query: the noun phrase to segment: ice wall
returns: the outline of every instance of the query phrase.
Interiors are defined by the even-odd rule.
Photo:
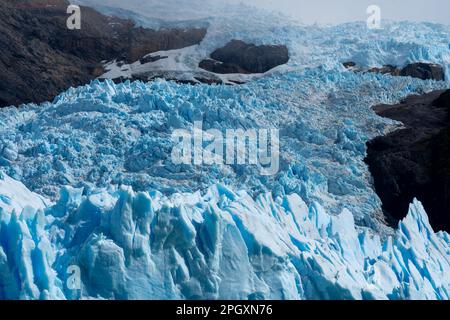
[[[246,192],[236,192],[222,185],[214,185],[204,194],[177,194],[167,197],[158,192],[136,192],[126,187],[108,191],[100,190],[88,196],[81,196],[82,190],[63,188],[59,201],[43,210],[28,207],[21,212],[0,209],[0,298],[49,299],[103,298],[108,299],[375,299],[449,299],[450,275],[449,235],[445,233],[433,233],[422,205],[417,200],[412,204],[407,218],[399,224],[394,236],[383,239],[367,230],[358,230],[355,226],[352,213],[346,209],[338,216],[328,214],[318,202],[307,206],[298,193],[275,198],[268,194],[263,194],[253,200]],[[81,269],[81,290],[70,290],[66,284],[68,267],[74,265]],[[3,175],[1,182],[22,190],[23,185]],[[29,192],[30,204],[36,196]]]

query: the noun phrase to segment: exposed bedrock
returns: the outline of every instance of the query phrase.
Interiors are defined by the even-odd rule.
[[[185,29],[162,29],[158,31],[136,27],[133,21],[106,16],[88,7],[81,7],[81,30],[69,30],[65,24],[70,15],[66,12],[69,2],[65,0],[24,0],[20,1],[0,0],[0,66],[0,107],[31,102],[37,103],[53,99],[56,95],[70,87],[85,84],[104,73],[102,61],[115,59],[131,62],[138,60],[148,54],[155,51],[177,49],[200,43],[206,33],[206,29],[199,28]]]
[[[418,198],[423,204],[429,216],[431,224],[436,231],[441,230],[450,231],[450,90],[445,91],[436,91],[420,96],[412,96],[407,98],[398,105],[380,105],[373,108],[381,116],[401,121],[405,127],[382,137],[378,137],[368,143],[367,156],[366,160],[373,177],[376,191],[383,203],[384,210],[394,223],[403,218],[407,215],[409,204],[414,198]]]
[[[283,45],[263,45],[257,46],[253,44],[248,44],[240,40],[233,40],[223,47],[216,50],[210,55],[210,59],[206,59],[200,62],[199,67],[208,71],[221,74],[236,73],[242,73],[246,74],[253,73],[264,73],[280,65],[286,64],[289,60],[289,53],[287,47]]]
[[[404,67],[400,72],[400,76],[408,76],[425,80],[429,79],[434,80],[445,81],[445,74],[444,70],[442,66],[436,64],[420,63],[412,63]]]
[[[441,65],[430,63],[419,62],[413,63],[408,64],[402,68],[392,65],[384,65],[381,67],[375,67],[365,70],[357,66],[355,62],[350,61],[343,63],[344,67],[356,71],[370,72],[384,74],[389,74],[393,76],[397,76],[410,77],[416,78],[424,80],[430,80],[445,81],[445,73],[444,69]]]

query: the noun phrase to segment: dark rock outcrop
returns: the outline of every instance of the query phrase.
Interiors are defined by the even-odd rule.
[[[381,105],[373,108],[379,115],[403,122],[405,127],[382,137],[378,137],[367,144],[367,156],[366,160],[373,177],[376,191],[382,201],[384,209],[394,224],[407,215],[409,205],[414,198],[418,198],[423,204],[429,216],[430,221],[435,230],[441,230],[450,231],[450,90],[434,92],[420,96],[413,96],[409,97],[397,105]]]
[[[143,64],[155,62],[161,60],[169,58],[166,56],[162,56],[158,55],[155,56],[149,55],[146,56],[140,59],[140,63]]]
[[[433,103],[433,105],[439,108],[446,109],[448,110],[448,116],[450,116],[450,109],[449,111],[450,105],[450,90],[448,90],[441,94],[438,99],[436,99]],[[450,121],[450,119],[447,119],[447,121]]]
[[[388,74],[394,76],[412,77],[424,80],[428,80],[445,81],[445,72],[443,67],[437,64],[425,63],[421,62],[408,64],[402,68],[392,65],[385,65],[381,67],[376,67],[365,70],[359,68],[355,62],[350,61],[343,63],[344,67],[351,70],[361,72],[367,72],[384,74]]]
[[[432,80],[445,81],[445,74],[444,70],[441,66],[436,64],[422,63],[413,63],[409,64],[402,69],[400,73],[401,76],[408,76],[425,80]]]
[[[200,68],[204,69],[211,72],[223,74],[230,73],[263,73],[280,65],[285,64],[289,61],[289,53],[287,47],[283,45],[263,45],[257,46],[253,44],[248,44],[239,40],[233,40],[225,46],[214,51],[210,56],[211,59],[207,59],[200,62]]]
[[[245,74],[249,74],[250,72],[236,64],[225,63],[218,61],[210,59],[205,59],[200,62],[199,67],[203,69],[214,73],[223,74],[234,74],[238,73]]]
[[[368,70],[368,72],[385,74],[389,74],[395,76],[400,76],[401,74],[401,70],[395,66],[391,65],[385,65],[380,68],[372,68]]]
[[[65,24],[69,16],[66,12],[69,2],[65,0],[0,0],[0,72],[0,107],[32,102],[38,103],[53,99],[56,95],[70,87],[85,84],[99,76],[104,72],[101,61],[115,59],[133,63],[151,52],[183,48],[201,42],[206,33],[206,29],[164,29],[158,31],[136,27],[132,21],[106,16],[88,7],[81,7],[81,30],[69,30]]]
[[[347,67],[347,69],[356,67],[356,63],[352,61],[347,61],[349,62],[344,62],[343,65],[346,69]]]

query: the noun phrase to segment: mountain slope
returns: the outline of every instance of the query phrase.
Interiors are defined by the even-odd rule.
[[[0,56],[0,107],[32,102],[38,103],[50,100],[66,89],[85,84],[105,72],[101,63],[104,60],[119,59],[132,62],[139,59],[145,55],[157,51],[181,48],[200,43],[207,31],[201,28],[181,29],[168,29],[157,31],[136,27],[133,21],[106,16],[88,7],[81,7],[82,23],[81,30],[68,30],[65,23],[69,16],[66,12],[69,2],[65,0],[43,1],[24,1],[0,0],[0,45],[2,49]]]
[[[450,191],[448,187],[450,180],[450,155],[448,145],[450,138],[450,90],[432,92],[425,95],[408,97],[399,104],[395,105],[382,105],[374,107],[375,111],[381,116],[390,118],[402,122],[403,127],[385,136],[379,137],[369,142],[366,161],[374,178],[375,187],[383,203],[384,209],[392,215],[397,221],[407,214],[409,204],[414,198],[418,198],[424,205],[430,217],[432,226],[439,230],[450,231]]]

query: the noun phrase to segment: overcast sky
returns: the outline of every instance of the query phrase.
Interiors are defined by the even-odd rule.
[[[366,10],[369,5],[378,5],[381,9],[382,18],[394,20],[431,21],[446,24],[450,24],[450,0],[247,0],[243,1],[237,0],[230,0],[239,2],[250,3],[267,8],[280,10],[297,18],[306,23],[339,23],[353,21],[365,21],[367,18]]]

